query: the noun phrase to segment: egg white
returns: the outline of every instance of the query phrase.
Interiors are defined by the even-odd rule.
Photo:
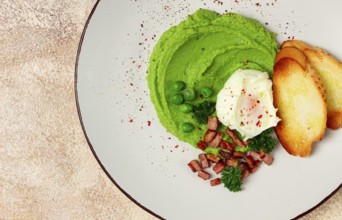
[[[276,126],[280,120],[276,115],[277,109],[275,109],[273,105],[272,82],[269,78],[268,73],[255,70],[245,70],[239,69],[233,73],[217,96],[216,111],[220,122],[231,129],[235,129],[243,135],[245,141],[256,136],[268,128]]]

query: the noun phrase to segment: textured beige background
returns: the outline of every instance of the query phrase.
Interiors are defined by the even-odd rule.
[[[0,143],[0,219],[156,219],[137,206],[121,193],[104,174],[94,158],[83,135],[77,114],[74,95],[74,68],[78,45],[83,27],[90,12],[96,0],[2,0],[0,6]],[[302,219],[342,219],[342,190],[341,190],[323,205]]]

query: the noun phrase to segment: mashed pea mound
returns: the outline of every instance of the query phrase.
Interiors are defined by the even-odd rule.
[[[156,45],[150,58],[147,78],[150,95],[160,121],[167,130],[178,138],[195,146],[198,141],[202,139],[207,129],[207,125],[196,116],[207,113],[202,107],[216,103],[216,96],[232,73],[239,69],[255,69],[272,73],[273,65],[278,46],[274,38],[274,34],[263,27],[258,21],[233,13],[221,15],[209,10],[200,9],[178,25],[171,28],[164,32]],[[215,115],[215,109],[209,113]]]

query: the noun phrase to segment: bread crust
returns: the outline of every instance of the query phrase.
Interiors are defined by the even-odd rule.
[[[322,84],[326,90],[328,114],[327,127],[333,130],[335,130],[342,127],[342,94],[342,74],[342,63],[340,62],[331,55],[322,49],[318,47],[313,47],[301,41],[297,40],[290,40],[284,42],[281,46],[281,50],[288,48],[296,48],[304,52],[310,64],[316,69],[318,74],[322,80]]]
[[[275,59],[275,63],[276,63],[280,60],[284,58],[290,58],[297,62],[304,68],[306,67],[307,61],[306,55],[299,49],[295,47],[289,46],[290,47],[285,47],[280,50],[277,54]]]

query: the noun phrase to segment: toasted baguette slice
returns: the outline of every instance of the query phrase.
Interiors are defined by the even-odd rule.
[[[327,104],[328,114],[327,127],[334,130],[340,128],[342,125],[342,63],[338,61],[328,53],[321,49],[316,47],[312,47],[304,42],[297,40],[291,40],[283,43],[282,48],[291,48],[295,47],[304,52],[307,58],[310,63],[317,71],[323,83],[327,96]]]
[[[307,62],[305,68],[303,68],[300,61],[298,63],[296,55],[291,58],[286,57],[277,61],[274,67],[273,80],[274,105],[278,110],[278,116],[281,120],[276,127],[275,130],[280,142],[287,152],[295,156],[305,157],[310,155],[313,143],[322,139],[326,128],[327,116],[327,111],[325,99],[325,92],[319,81],[314,69]],[[301,53],[298,53],[297,56],[301,57],[300,60],[303,58]]]
[[[302,68],[307,69],[305,68],[312,69],[312,65],[309,65],[307,57],[301,47],[298,48],[296,47],[287,46],[282,48],[281,49],[277,54],[275,59],[275,63],[284,58],[289,58],[297,62]],[[321,79],[317,71],[313,70],[309,71],[310,75],[314,80],[321,91],[325,101],[326,101],[326,93],[325,88]]]

